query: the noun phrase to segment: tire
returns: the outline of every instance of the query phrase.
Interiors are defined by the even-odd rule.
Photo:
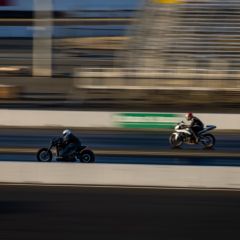
[[[204,146],[206,149],[212,149],[215,145],[215,141],[216,143],[215,137],[211,134],[204,134],[206,135],[202,135],[200,141],[201,139],[201,142]]]
[[[175,136],[175,134],[171,134],[169,138],[169,142],[170,144],[173,148],[177,148],[181,146],[183,144],[183,140],[180,138],[179,137],[176,141]]]
[[[94,153],[90,150],[83,150],[83,151],[79,153],[79,158],[80,162],[85,163],[91,163],[95,162],[95,157]]]
[[[40,162],[48,162],[52,161],[52,152],[46,148],[44,148],[40,149],[37,153],[37,160]]]

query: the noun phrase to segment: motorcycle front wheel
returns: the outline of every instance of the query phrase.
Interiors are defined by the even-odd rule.
[[[170,144],[173,148],[177,148],[181,146],[183,143],[183,141],[179,136],[176,140],[175,134],[171,134],[169,138],[169,142]]]
[[[206,134],[202,136],[201,139],[200,138],[202,144],[203,144],[206,149],[212,149],[215,145],[215,137],[211,134]]]
[[[91,163],[95,162],[95,157],[94,153],[90,150],[89,149],[87,150],[83,150],[83,151],[79,153],[79,160],[83,163]]]
[[[46,148],[44,148],[40,149],[37,153],[37,160],[40,162],[48,162],[52,161],[52,152]]]

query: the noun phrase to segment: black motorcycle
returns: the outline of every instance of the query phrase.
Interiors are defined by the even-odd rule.
[[[54,137],[50,142],[50,146],[47,148],[41,148],[37,153],[37,160],[41,162],[48,162],[52,161],[53,157],[52,147],[53,149],[55,146],[56,151],[55,152],[57,161],[71,162],[75,162],[79,160],[80,162],[87,163],[91,163],[95,162],[95,156],[92,150],[91,150],[86,146],[82,145],[75,151],[67,157],[65,158],[60,157],[60,152],[63,148],[63,139],[60,137]]]

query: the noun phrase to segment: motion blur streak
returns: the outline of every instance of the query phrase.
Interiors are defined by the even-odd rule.
[[[89,108],[103,106],[110,108],[113,104],[117,108],[125,106],[129,110],[141,109],[159,111],[159,106],[166,108],[170,111],[178,106],[186,112],[189,107],[193,111],[200,106],[204,107],[205,111],[232,112],[239,111],[239,16],[240,2],[235,0],[211,0],[157,1],[149,0],[113,1],[105,0],[77,1],[73,0],[65,1],[60,0],[54,1],[48,0],[35,2],[26,0],[15,0],[12,6],[0,6],[0,46],[1,50],[0,59],[0,84],[13,86],[13,90],[0,94],[0,100],[8,100],[8,105],[12,103],[16,107],[25,107],[36,103],[42,107],[52,104],[52,99],[60,105],[67,102],[79,109],[85,105]],[[49,6],[45,11],[41,11],[43,2]]]

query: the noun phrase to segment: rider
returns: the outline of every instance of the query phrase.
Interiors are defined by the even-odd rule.
[[[193,115],[193,113],[187,113],[185,116],[188,121],[191,121],[190,125],[188,126],[190,129],[194,137],[195,141],[199,140],[198,139],[198,132],[204,129],[204,125],[201,120]]]
[[[81,142],[79,140],[69,129],[65,129],[62,133],[63,144],[63,148],[60,153],[61,157],[64,158],[68,157],[70,155],[77,150],[77,148],[81,146]]]

